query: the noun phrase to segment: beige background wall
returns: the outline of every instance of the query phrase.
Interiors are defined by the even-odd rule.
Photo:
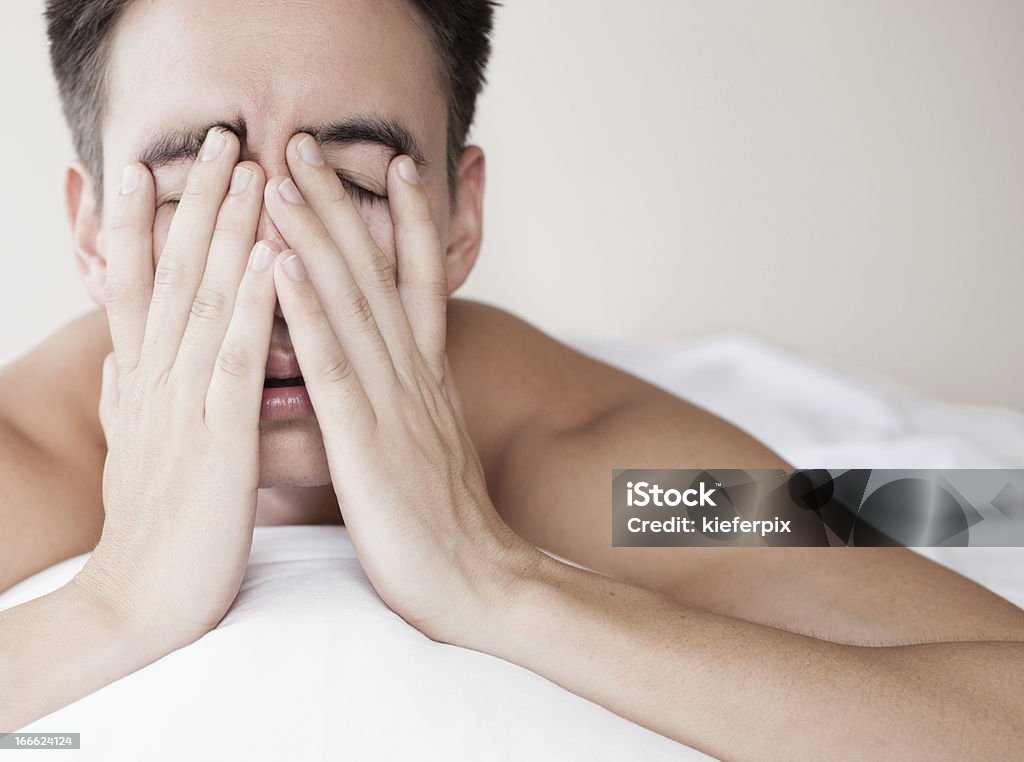
[[[755,1],[636,0],[626,3],[573,0],[508,0],[498,19],[494,59],[474,138],[488,153],[486,247],[463,295],[498,303],[552,332],[671,339],[736,328],[848,371],[948,399],[1024,407],[1024,100],[1024,4],[1015,0]],[[0,137],[5,153],[0,208],[5,254],[0,307],[0,354],[22,350],[88,306],[73,268],[59,185],[70,148],[47,66],[39,0],[20,0],[4,7],[0,55],[5,102]]]

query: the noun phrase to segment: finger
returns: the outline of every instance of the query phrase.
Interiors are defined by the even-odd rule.
[[[224,339],[217,355],[206,395],[205,416],[207,428],[216,434],[237,437],[258,433],[263,389],[273,323],[276,297],[272,265],[277,251],[276,244],[263,240],[254,246],[240,284]]]
[[[110,353],[105,357],[102,367],[101,388],[98,409],[98,414],[101,426],[105,439],[109,448],[111,442],[118,411],[119,391],[117,362],[114,353]]]
[[[222,344],[233,312],[235,299],[254,244],[263,198],[264,175],[259,165],[252,162],[242,162],[235,166],[227,195],[220,208],[202,279],[196,293],[172,373],[188,380],[191,387],[205,396],[213,370],[214,361]],[[267,256],[273,257],[276,251],[271,250]]]
[[[337,421],[346,433],[359,435],[371,432],[377,420],[360,378],[325,316],[320,299],[307,275],[301,257],[289,249],[276,260],[275,279],[279,303],[289,327],[290,336],[308,393],[319,421]],[[335,436],[338,426],[320,426],[329,452],[336,452],[346,461],[351,447],[359,445],[358,438],[349,437],[340,442]]]
[[[388,193],[394,228],[399,293],[419,351],[439,382],[444,378],[448,288],[443,249],[438,231],[432,216],[428,197],[413,160],[407,156],[397,156],[388,168]]]
[[[389,385],[396,376],[392,356],[378,325],[377,315],[331,236],[317,215],[295,188],[295,184],[288,178],[276,178],[269,181],[264,195],[267,208],[277,227],[292,249],[301,254],[301,262],[310,275],[310,293],[316,293],[319,298],[314,303],[325,307],[320,313],[337,338],[368,389]]]
[[[444,363],[444,370],[445,374],[444,379],[446,393],[460,421],[465,427],[465,416],[460,393],[455,382],[447,356],[445,356]]]
[[[152,233],[155,210],[153,177],[145,165],[135,162],[123,167],[120,192],[114,198],[110,208],[110,231],[104,236],[106,263],[105,297],[106,311],[118,366],[123,375],[134,370],[139,361],[153,284],[153,268]]]
[[[315,138],[305,133],[298,133],[290,139],[286,152],[292,178],[307,201],[308,207],[341,253],[359,287],[365,294],[386,344],[393,349],[411,338],[410,328],[398,295],[394,269],[369,232],[354,198],[349,193],[333,168],[327,164]],[[312,272],[316,263],[307,256],[303,259]],[[318,287],[323,281],[313,278]]]
[[[166,372],[174,362],[205,267],[216,221],[239,150],[238,138],[226,130],[215,127],[210,129],[198,156],[189,171],[185,189],[170,226],[166,242],[156,267],[151,304],[147,321],[141,358],[156,372]]]

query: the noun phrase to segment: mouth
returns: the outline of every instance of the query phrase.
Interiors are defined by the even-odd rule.
[[[262,425],[267,424],[268,430],[280,428],[272,424],[282,424],[284,428],[309,425],[315,420],[315,413],[307,386],[293,346],[288,337],[286,322],[276,317],[264,370],[264,382],[262,392],[260,420]]]
[[[301,375],[296,377],[286,378],[265,378],[264,388],[276,388],[287,387],[304,386],[304,380]]]
[[[295,355],[290,351],[274,348],[269,354],[265,374],[261,405],[261,422],[285,422],[309,418],[314,415],[313,406]]]
[[[293,351],[280,347],[271,347],[269,352],[265,369],[264,389],[274,389],[305,386],[301,369],[298,364],[297,359]]]

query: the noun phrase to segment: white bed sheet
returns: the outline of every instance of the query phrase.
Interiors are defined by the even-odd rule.
[[[572,342],[581,350],[631,372],[717,414],[759,438],[797,468],[889,468],[893,469],[1024,468],[1024,414],[1004,408],[948,404],[862,380],[785,352],[747,333],[722,334],[683,344],[649,344],[604,338]],[[983,585],[1024,608],[1024,548],[914,548],[917,552]]]
[[[220,626],[201,640],[23,729],[34,732],[81,732],[82,751],[35,751],[32,759],[171,760],[481,759],[536,760],[706,759],[701,753],[656,735],[511,664],[480,653],[434,643],[403,622],[381,602],[367,582],[343,527],[257,527],[249,567],[238,599]],[[605,339],[573,341],[582,350],[628,369],[742,426],[799,467],[951,468],[1024,467],[1024,416],[1005,410],[946,405],[879,388],[810,363],[744,335],[722,335],[684,344],[653,346]],[[1024,607],[1024,550],[999,548],[925,549],[926,554]],[[0,609],[37,597],[69,580],[87,559],[85,555],[56,565],[0,595]]]

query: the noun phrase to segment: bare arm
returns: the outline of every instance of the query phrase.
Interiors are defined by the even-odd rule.
[[[128,619],[75,578],[60,589],[0,613],[0,686],[0,732],[11,732],[153,662],[182,644],[160,636],[159,630]]]
[[[154,658],[141,641],[128,641],[122,636],[123,622],[74,581],[61,589],[0,613],[0,725],[0,732],[11,732],[138,668]],[[44,475],[55,470],[56,457],[23,435],[11,421],[0,421],[0,481],[9,486],[0,505],[0,521],[5,530],[0,534],[0,590],[5,590],[38,570],[93,547],[84,545],[82,520],[94,518],[75,497],[75,492],[57,480]],[[86,540],[99,530],[84,533]]]
[[[7,410],[0,412],[0,522],[0,592],[37,572],[61,561],[92,549],[99,538],[103,515],[100,485],[105,447],[96,445],[84,435],[84,426],[67,417],[60,423],[50,417],[56,404],[40,404],[53,398],[39,391],[41,367],[24,359],[0,371],[0,385],[5,391],[5,406],[12,400],[38,400],[35,404],[23,405],[24,422],[14,420]],[[30,394],[21,387],[27,378],[36,380],[36,394]]]
[[[941,640],[1002,639],[1024,635],[1024,612],[973,582],[905,548],[614,548],[611,535],[610,470],[633,467],[678,468],[715,467],[737,468],[786,467],[772,452],[726,423],[666,393],[634,380],[636,386],[622,403],[608,402],[585,422],[553,428],[546,420],[523,428],[504,449],[504,463],[489,482],[497,508],[512,528],[533,544],[586,567],[643,588],[665,594],[679,603],[828,640],[863,645],[891,645]]]
[[[667,736],[729,759],[854,757],[1009,758],[1022,729],[1018,710],[1024,692],[1024,613],[983,588],[905,549],[737,548],[614,548],[611,541],[609,483],[611,469],[643,466],[677,468],[700,466],[781,467],[771,454],[732,434],[727,423],[705,418],[671,395],[638,388],[630,399],[606,407],[583,422],[552,429],[547,423],[525,428],[506,447],[506,465],[494,482],[496,501],[508,523],[531,542],[611,576],[582,571],[545,558],[506,604],[493,605],[485,624],[466,644],[533,670],[573,692]]]
[[[544,558],[526,575],[511,594],[496,598],[481,626],[461,644],[509,660],[650,729],[714,755],[730,759],[1010,759],[1019,753],[1019,740],[1024,732],[1024,635],[1016,640],[933,643],[887,647],[864,647],[834,643],[684,606],[662,595]]]

